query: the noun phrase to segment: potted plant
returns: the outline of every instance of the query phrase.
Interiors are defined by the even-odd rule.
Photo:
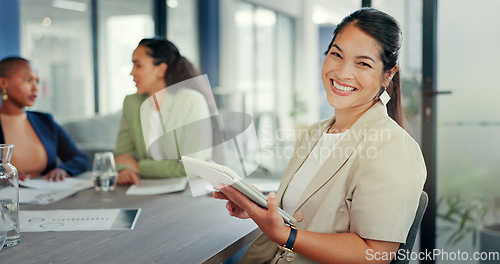
[[[465,199],[457,196],[449,196],[441,197],[437,203],[437,217],[444,222],[444,226],[441,226],[438,230],[438,235],[448,235],[447,242],[453,246],[468,236],[472,236],[472,244],[475,249],[479,237],[479,252],[492,253],[500,253],[500,219],[498,216],[500,212],[497,205],[500,205],[500,199],[496,198],[494,203],[493,218],[493,222],[486,224],[486,218],[489,211],[484,199],[475,198],[473,199]],[[483,254],[479,263],[500,263],[498,256],[488,256]]]
[[[493,253],[500,254],[500,195],[494,198],[492,207],[493,223],[483,225],[480,231],[480,252]],[[490,255],[487,260],[481,260],[480,264],[481,263],[500,263],[500,258],[494,259]]]
[[[450,196],[444,196],[437,200],[437,217],[444,222],[444,226],[439,227],[438,231],[438,235],[447,235],[448,237],[447,242],[453,246],[468,236],[472,234],[472,243],[475,248],[477,241],[477,232],[483,224],[487,213],[487,209],[484,204],[480,199],[476,198],[469,200],[462,198],[457,195]]]

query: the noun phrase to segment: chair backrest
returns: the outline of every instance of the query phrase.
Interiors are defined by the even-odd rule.
[[[419,204],[416,212],[415,217],[406,239],[406,243],[400,245],[398,252],[403,249],[406,257],[406,252],[411,253],[422,219],[427,207],[428,201],[428,197],[427,192],[423,191],[420,197]],[[398,256],[396,256],[396,259],[392,260],[390,264],[405,264],[409,263],[409,259],[397,259]]]
[[[122,110],[115,113],[87,118],[63,123],[62,126],[76,144],[80,150],[82,150],[92,164],[95,152],[109,151],[114,152],[122,114]]]

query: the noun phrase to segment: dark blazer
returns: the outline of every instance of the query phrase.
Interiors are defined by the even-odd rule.
[[[67,133],[53,119],[52,115],[45,113],[31,111],[27,111],[27,117],[33,128],[40,139],[47,153],[47,165],[42,173],[42,176],[57,167],[66,170],[71,175],[77,175],[87,170],[88,170],[89,163],[84,153],[78,149],[76,145]],[[4,144],[5,140],[2,126],[0,121],[0,143]],[[56,166],[58,156],[62,163]]]

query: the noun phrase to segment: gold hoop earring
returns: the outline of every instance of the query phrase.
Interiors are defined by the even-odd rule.
[[[2,101],[6,101],[8,98],[7,92],[6,89],[2,89]]]

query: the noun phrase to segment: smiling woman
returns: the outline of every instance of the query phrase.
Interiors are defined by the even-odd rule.
[[[299,139],[277,194],[270,193],[268,197],[269,210],[261,208],[230,186],[220,186],[221,192],[214,193],[215,198],[228,200],[226,207],[230,215],[241,218],[252,218],[264,233],[250,245],[239,263],[389,263],[392,257],[373,259],[373,255],[393,256],[401,243],[405,243],[408,232],[413,221],[426,176],[426,168],[419,146],[402,128],[402,121],[398,58],[401,41],[401,31],[395,19],[387,14],[372,8],[363,8],[345,17],[335,30],[323,66],[321,75],[329,104],[335,108],[335,117],[313,124]],[[286,226],[277,212],[278,205],[298,221],[295,227]],[[383,97],[392,98],[388,103]]]
[[[329,53],[325,59],[322,70],[322,78],[329,103],[337,111],[348,111],[354,108],[358,108],[362,111],[371,106],[374,98],[378,97],[380,88],[387,86],[397,68],[395,65],[392,70],[384,73],[384,65],[379,55],[380,45],[369,35],[365,33],[355,25],[348,25],[343,29],[342,34],[337,37],[331,47]]]
[[[61,180],[70,175],[76,175],[88,169],[88,162],[85,156],[76,146],[69,136],[59,125],[55,123],[51,115],[39,112],[26,111],[26,107],[33,106],[37,97],[38,89],[38,72],[28,60],[17,57],[9,57],[0,61],[0,88],[2,92],[2,103],[0,109],[0,143],[15,144],[15,150],[12,156],[11,162],[19,171],[20,179],[45,175],[45,179]],[[62,164],[56,165],[56,158],[62,159]]]
[[[342,104],[347,98],[343,96],[352,95],[347,100],[355,100],[347,103],[353,107],[357,107],[366,110],[375,99],[379,99],[380,95],[388,96],[385,103],[387,107],[389,116],[395,120],[400,126],[404,128],[404,115],[401,105],[401,92],[398,61],[399,51],[401,47],[401,32],[397,23],[392,17],[382,13],[388,17],[370,18],[374,21],[353,16],[346,17],[335,30],[333,38],[328,48],[322,70],[322,79],[327,94],[328,102],[338,111],[344,109],[342,105],[335,106],[332,94],[340,95],[338,104]]]

